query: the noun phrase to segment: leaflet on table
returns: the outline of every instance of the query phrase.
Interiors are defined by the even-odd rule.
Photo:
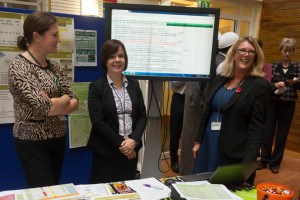
[[[76,187],[80,194],[87,196],[91,196],[91,200],[124,199],[134,199],[153,200],[165,198],[169,197],[170,189],[155,178],[147,178],[143,179],[133,180],[123,182],[119,182],[100,184],[78,185]],[[161,188],[162,189],[157,189],[153,187],[147,187],[143,185],[146,184]]]
[[[127,185],[125,182],[121,181],[120,182],[116,182],[101,184],[78,185],[76,187],[80,194],[84,196],[89,196],[91,200],[95,200],[120,199],[140,199],[140,197],[138,193]]]
[[[10,194],[6,195],[0,196],[0,200],[15,200],[15,195],[13,194]]]
[[[116,182],[100,184],[94,184],[80,185],[74,186],[73,184],[69,184],[29,189],[0,192],[0,197],[11,198],[11,197],[15,200],[33,200],[31,199],[40,200],[95,200],[124,199],[131,200],[136,199],[151,200],[160,199],[168,197],[170,193],[170,189],[155,178],[146,178],[144,179],[135,180],[120,182]],[[147,187],[144,185],[149,185],[153,187]]]
[[[177,191],[181,198],[184,198],[188,200],[197,199],[213,199],[234,200],[242,200],[241,198],[234,194],[223,185],[219,184],[196,184],[192,182],[177,182],[179,183],[172,184],[172,185],[176,191]]]
[[[140,200],[141,198],[139,194],[135,193],[130,193],[132,194],[119,194],[111,196],[94,197],[91,198],[91,200]]]
[[[50,186],[44,187],[34,188],[21,190],[17,190],[11,191],[1,192],[0,195],[1,199],[4,195],[9,195],[13,194],[14,196],[13,200],[33,200],[31,199],[40,200],[49,200],[56,199],[54,200],[62,199],[66,199],[70,197],[79,197],[80,195],[73,184],[63,184],[61,185]]]
[[[152,178],[147,178],[135,180],[125,181],[126,184],[131,188],[137,192],[141,197],[141,199],[146,200],[155,200],[159,199],[168,198],[171,191],[170,188],[165,185],[161,182],[155,178],[151,177]],[[148,187],[144,185],[149,185],[153,187]]]
[[[105,184],[89,184],[85,185],[84,184],[80,185],[77,185],[75,186],[79,193],[86,196],[103,196],[108,195],[108,191],[105,186]]]
[[[100,184],[93,184],[81,185],[77,185],[76,187],[80,194],[90,196],[106,196],[110,195],[121,194],[136,193],[136,191],[135,191],[126,185],[126,183],[122,181],[118,182],[116,182]]]

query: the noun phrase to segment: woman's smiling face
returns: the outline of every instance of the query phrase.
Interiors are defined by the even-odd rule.
[[[245,41],[241,43],[236,50],[236,52],[234,57],[235,65],[236,69],[243,70],[249,70],[255,59],[256,53],[255,47],[249,42],[247,41]]]
[[[116,53],[110,56],[106,63],[107,69],[107,73],[110,74],[122,73],[124,71],[125,65],[125,55],[124,51],[122,47],[119,47]]]

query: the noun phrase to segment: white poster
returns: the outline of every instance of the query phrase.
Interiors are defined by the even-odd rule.
[[[22,34],[23,14],[12,13],[0,12],[0,28],[1,26],[0,33],[0,124],[10,123],[14,123],[13,99],[8,89],[8,68],[9,64],[21,51],[17,47],[17,37]]]
[[[17,37],[21,35],[22,31],[22,25],[23,23],[22,18],[22,14],[10,13],[0,12],[0,28],[1,26],[0,33],[0,84],[3,85],[8,85],[8,66],[11,61],[21,52],[17,47]]]
[[[7,85],[0,85],[0,103],[1,101],[0,108],[0,124],[13,123],[14,123],[14,117],[13,104],[13,100],[12,96],[9,91]]]
[[[92,30],[75,30],[75,34],[76,38],[75,37],[76,49],[76,66],[97,66],[97,32]]]

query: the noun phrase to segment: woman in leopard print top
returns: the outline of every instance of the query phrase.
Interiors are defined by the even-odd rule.
[[[18,36],[18,46],[23,52],[14,59],[9,67],[9,88],[14,100],[14,104],[15,122],[13,130],[14,143],[24,171],[28,186],[31,187],[38,187],[58,184],[60,176],[64,158],[67,122],[65,115],[69,114],[78,108],[78,100],[74,95],[69,86],[65,76],[58,63],[46,58],[48,54],[56,53],[57,49],[57,45],[60,41],[57,21],[55,17],[49,13],[45,12],[34,12],[27,17],[23,26],[24,36]]]

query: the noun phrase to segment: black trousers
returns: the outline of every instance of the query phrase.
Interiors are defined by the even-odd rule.
[[[268,164],[272,168],[279,168],[284,155],[284,151],[289,131],[291,125],[295,110],[295,102],[290,102],[276,101],[272,100],[268,108],[266,123],[265,138],[261,150],[261,156],[262,164]],[[274,137],[275,138],[274,148],[272,152],[272,148]]]
[[[58,185],[60,179],[65,153],[66,137],[61,138],[42,141],[25,141],[18,139],[14,138],[14,141],[17,153],[20,159],[27,183],[29,188],[40,187],[54,185]]]
[[[179,141],[180,141],[183,124],[184,106],[185,98],[185,94],[173,93],[172,98],[170,113],[170,150],[171,162],[178,162],[178,157]]]
[[[116,153],[117,154],[113,157],[103,157],[93,152],[93,159],[92,168],[90,176],[90,184],[102,183],[117,182],[117,181],[134,180],[135,178],[137,165],[138,157],[137,155],[136,158],[130,160],[120,152]]]

